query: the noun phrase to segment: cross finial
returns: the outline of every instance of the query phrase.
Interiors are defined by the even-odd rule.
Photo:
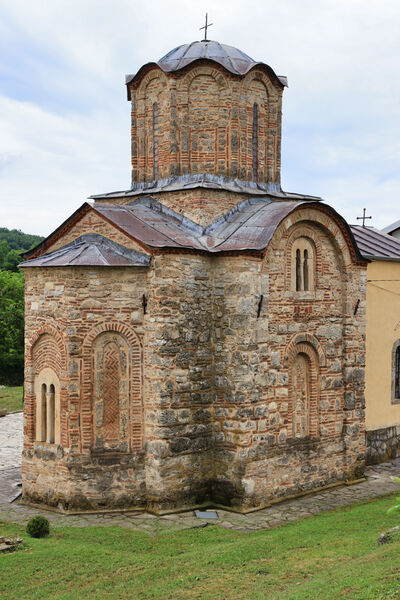
[[[372,219],[372,216],[366,216],[366,208],[364,208],[363,211],[363,215],[364,216],[355,218],[358,220],[362,220],[363,222],[362,226],[365,227],[365,220],[368,219]]]
[[[208,23],[208,15],[206,12],[205,22],[205,26],[204,26],[198,29],[200,30],[204,29],[205,31],[204,35],[204,39],[201,41],[209,41],[207,38],[207,31],[208,27],[212,26],[213,24]]]

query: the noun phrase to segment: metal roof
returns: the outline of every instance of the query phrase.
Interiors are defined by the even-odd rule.
[[[363,256],[369,259],[393,260],[400,261],[400,240],[397,239],[372,227],[367,226],[351,225],[350,227],[360,251]]]
[[[129,204],[96,204],[92,207],[86,202],[80,209],[82,216],[91,211],[102,216],[105,220],[149,251],[153,249],[181,249],[211,253],[251,251],[261,252],[266,249],[275,231],[284,218],[302,206],[310,206],[331,215],[343,232],[353,250],[353,257],[358,261],[363,261],[348,225],[331,207],[307,200],[277,200],[271,197],[248,197],[207,227],[203,227],[184,216],[166,207],[152,197],[139,197]],[[122,259],[109,255],[105,256],[104,245],[108,245],[118,256],[122,254],[127,264],[139,266],[149,263],[149,257],[132,251],[126,256],[127,249],[101,237],[92,235],[79,238],[76,242],[65,247],[62,254],[52,253],[49,260],[42,255],[25,266],[55,266],[77,264],[83,264],[77,258],[82,255],[75,245],[82,244],[83,260],[85,256],[93,262],[84,264],[106,264],[120,264]],[[79,210],[75,214],[43,242],[25,254],[26,259],[43,253],[79,220]]]
[[[150,263],[150,257],[146,255],[127,248],[97,234],[87,234],[78,238],[71,243],[55,251],[20,264],[20,267],[49,267],[72,266],[100,266],[104,267],[131,266],[136,266],[147,267]]]
[[[265,250],[276,228],[283,218],[304,202],[298,201],[275,201],[270,198],[249,198],[241,202],[221,218],[207,227],[203,227],[167,208],[152,197],[139,199],[127,205],[97,205],[93,208],[132,237],[151,248],[184,248],[212,252],[246,250]]]
[[[383,233],[390,234],[395,231],[399,229],[400,229],[400,220],[397,221],[382,229]]]
[[[321,199],[320,197],[284,192],[279,184],[254,182],[245,180],[207,173],[199,173],[197,174],[187,174],[163,179],[151,182],[133,182],[131,189],[94,195],[90,196],[90,199],[122,198],[153,194],[163,192],[184,190],[197,188],[216,189],[228,191],[243,194],[250,196],[257,195],[263,196],[268,195],[283,199],[306,199],[315,201]]]
[[[197,41],[179,46],[173,49],[164,56],[157,62],[151,62],[141,67],[136,74],[130,74],[126,75],[126,85],[132,83],[146,67],[157,66],[167,73],[176,72],[184,68],[193,62],[199,60],[209,60],[218,63],[234,75],[242,76],[246,74],[253,68],[257,66],[261,66],[267,69],[270,73],[281,86],[288,86],[287,78],[283,76],[277,76],[270,66],[262,62],[257,62],[240,50],[234,47],[214,41]],[[130,94],[128,88],[128,99],[130,99]]]
[[[203,227],[187,218],[166,207],[152,197],[140,197],[127,205],[96,205],[92,208],[120,229],[149,248],[182,248],[207,251],[211,253],[238,251],[263,251],[268,245],[277,227],[286,216],[303,205],[321,208],[339,220],[342,228],[346,229],[358,260],[363,260],[358,252],[348,225],[332,208],[309,200],[276,200],[271,197],[249,197],[241,202],[209,226]]]

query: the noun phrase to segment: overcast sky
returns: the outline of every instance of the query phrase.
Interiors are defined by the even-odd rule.
[[[211,21],[210,38],[239,48],[256,60],[266,62],[279,74],[288,76],[289,88],[284,90],[282,157],[282,186],[285,190],[321,196],[351,223],[366,208],[373,217],[372,224],[380,228],[400,218],[400,0],[214,0],[207,5],[193,0],[140,0],[0,0],[0,225],[46,236],[93,194],[130,188],[130,112],[123,75],[136,72],[144,63],[157,60],[172,48],[201,38],[200,29],[207,9]]]

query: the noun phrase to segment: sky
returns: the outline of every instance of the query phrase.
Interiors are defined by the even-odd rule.
[[[0,227],[16,228],[28,233],[48,235],[91,195],[130,188],[130,108],[126,97],[125,74],[134,73],[145,63],[158,60],[174,47],[200,39],[206,10],[213,25],[209,31],[209,38],[239,48],[256,60],[269,64],[277,74],[288,76],[289,87],[284,90],[282,144],[282,186],[285,191],[321,196],[352,224],[365,208],[373,218],[368,223],[380,229],[400,218],[400,86],[399,67],[400,45],[400,0],[215,0],[207,4],[192,0],[140,0],[0,0]]]

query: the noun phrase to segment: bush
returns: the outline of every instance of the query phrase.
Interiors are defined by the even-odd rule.
[[[50,527],[49,522],[45,517],[39,516],[31,518],[28,522],[26,529],[27,532],[31,537],[38,538],[44,537],[48,535],[50,531]]]

